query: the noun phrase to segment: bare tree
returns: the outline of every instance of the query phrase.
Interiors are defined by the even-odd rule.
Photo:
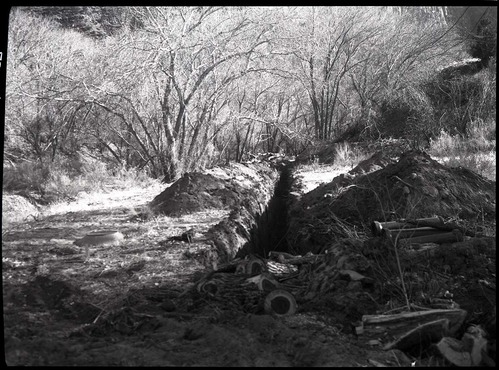
[[[195,117],[206,120],[213,104],[207,100],[219,97],[218,91],[248,71],[252,55],[267,42],[265,26],[251,18],[251,10],[207,7],[193,7],[155,8],[139,8],[134,11],[141,13],[145,25],[144,32],[147,36],[148,67],[156,80],[161,116],[156,119],[161,126],[165,141],[163,150],[158,150],[156,154],[167,181],[174,179],[179,175],[180,167],[184,160],[183,156],[193,151],[201,137],[199,122],[193,123]],[[220,72],[218,78],[210,79],[216,71]],[[221,70],[226,72],[220,77]],[[202,113],[195,112],[197,107]],[[205,94],[198,94],[202,89]],[[189,135],[190,143],[186,142]]]
[[[308,92],[314,118],[315,136],[319,139],[329,139],[335,134],[335,120],[338,106],[341,102],[340,93],[345,79],[350,71],[365,60],[357,56],[362,46],[382,30],[374,27],[365,27],[362,23],[362,12],[361,8],[335,7],[312,7],[301,10],[301,16],[295,24],[295,33],[303,35],[298,46],[293,49],[293,53],[298,62],[296,63],[297,71],[295,75],[301,82]],[[297,43],[292,39],[290,46]]]
[[[85,104],[74,97],[86,95],[83,86],[69,82],[83,79],[84,72],[79,63],[84,63],[83,51],[93,51],[93,43],[75,31],[68,31],[64,39],[59,39],[60,29],[52,22],[28,15],[15,9],[10,16],[9,39],[9,59],[7,76],[8,80],[6,92],[6,131],[30,146],[33,153],[41,163],[47,158],[54,161],[59,152],[74,153],[80,146],[74,146],[74,133],[80,130],[81,117],[86,114]],[[79,45],[80,51],[74,49],[74,45]]]

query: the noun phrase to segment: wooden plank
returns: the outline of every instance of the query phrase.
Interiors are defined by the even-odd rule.
[[[371,225],[371,230],[374,236],[378,236],[382,234],[382,230],[396,229],[400,229],[409,227],[414,228],[428,226],[436,228],[444,224],[442,219],[439,217],[432,217],[430,218],[424,218],[409,220],[402,219],[404,220],[384,222],[373,221]]]
[[[433,309],[433,310],[410,312],[388,315],[366,315],[362,316],[363,332],[368,334],[370,330],[379,333],[386,332],[394,336],[399,336],[413,329],[419,325],[430,322],[442,319],[448,319],[449,323],[447,335],[453,335],[460,327],[464,321],[467,311],[460,309]]]
[[[398,242],[400,242],[400,246],[404,246],[412,244],[423,243],[437,243],[437,244],[458,242],[464,240],[464,236],[460,231],[456,229],[451,232],[447,232],[434,234],[410,238],[403,239]]]
[[[397,349],[404,351],[415,346],[420,346],[425,347],[431,343],[436,342],[443,338],[449,332],[449,320],[446,318],[433,321],[427,322],[408,331],[383,347],[384,350]]]
[[[382,235],[393,239],[397,237],[400,239],[407,238],[444,233],[447,232],[431,227],[422,227],[418,228],[413,228],[391,229],[382,229]]]

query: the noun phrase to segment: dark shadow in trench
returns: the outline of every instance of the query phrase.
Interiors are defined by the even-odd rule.
[[[257,255],[266,259],[270,251],[288,252],[288,243],[286,238],[289,225],[288,220],[289,196],[293,183],[293,173],[292,168],[293,164],[287,164],[280,170],[280,177],[274,188],[274,193],[265,210],[256,220],[256,224],[250,231],[251,238],[248,244],[239,251],[236,257],[243,257],[249,254]]]

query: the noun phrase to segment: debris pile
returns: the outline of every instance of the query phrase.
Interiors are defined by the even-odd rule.
[[[484,366],[495,367],[495,360],[489,356],[488,342],[486,338],[487,335],[483,329],[479,326],[470,326],[466,331],[461,340],[451,337],[443,337],[435,346],[438,351],[450,364],[461,367],[476,366]]]
[[[389,164],[376,171],[352,177],[348,176],[338,177],[328,184],[323,185],[303,196],[290,210],[291,220],[288,242],[293,250],[299,253],[320,252],[325,246],[341,238],[357,236],[366,237],[372,222],[376,220],[385,222],[397,219],[412,219],[439,216],[447,220],[454,220],[467,230],[481,234],[480,228],[495,223],[495,202],[496,196],[495,183],[465,168],[449,168],[433,160],[426,153],[418,151],[410,151],[402,154],[398,162]]]
[[[236,310],[254,314],[291,315],[295,312],[321,312],[327,315],[347,333],[353,332],[365,343],[376,343],[386,349],[399,349],[411,354],[435,344],[444,338],[452,338],[460,333],[464,324],[479,323],[485,327],[483,320],[476,316],[476,307],[458,303],[454,298],[461,289],[466,290],[465,282],[449,274],[449,269],[456,273],[459,266],[450,267],[442,261],[443,255],[459,255],[464,242],[437,244],[418,250],[403,248],[398,251],[397,261],[393,241],[385,235],[363,241],[356,239],[344,239],[338,242],[321,254],[292,255],[284,252],[271,252],[267,259],[254,256],[234,260],[205,275],[194,284],[191,290],[192,299],[191,312],[205,312],[208,306],[211,311]],[[468,250],[473,256],[471,262],[485,264],[487,269],[495,269],[493,238],[468,238],[467,242],[479,246],[475,251]],[[488,296],[480,297],[480,310],[487,311],[490,316],[495,308],[483,303],[486,298],[495,304],[495,295],[490,292]],[[460,270],[467,281],[473,280],[469,272]],[[487,284],[495,287],[495,280],[490,273]]]

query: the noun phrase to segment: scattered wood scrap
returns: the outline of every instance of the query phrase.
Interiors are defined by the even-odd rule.
[[[450,242],[448,243],[463,241],[464,235],[475,236],[469,231],[464,229],[455,223],[451,222],[446,222],[440,217],[430,217],[432,218],[409,219],[403,219],[396,221],[385,222],[373,221],[371,225],[371,231],[374,236],[382,236],[393,241],[399,241],[401,245],[408,245],[418,243],[435,243],[440,244]]]
[[[396,348],[402,350],[409,348],[420,343],[422,338],[426,338],[433,342],[445,336],[452,335],[460,328],[463,323],[467,313],[464,309],[434,309],[424,311],[410,312],[388,315],[364,315],[362,318],[362,324],[356,328],[357,334],[363,336],[366,340],[374,338],[391,338],[384,348],[385,350]]]
[[[254,284],[258,287],[258,290],[263,291],[269,292],[279,288],[280,285],[278,281],[274,278],[272,274],[268,273],[262,273],[262,274],[254,276],[245,280],[248,282],[250,282]]]
[[[412,220],[411,221],[403,219],[397,221],[381,222],[377,221],[373,221],[371,225],[371,231],[374,236],[381,236],[384,230],[389,230],[409,228],[429,227],[436,228],[444,224],[443,219],[439,217],[433,217],[431,218],[424,218]]]
[[[407,246],[413,244],[434,243],[438,244],[458,242],[463,240],[463,234],[458,230],[456,229],[451,232],[447,232],[437,231],[432,234],[419,236],[415,237],[411,237],[400,239],[397,234],[393,234],[389,232],[389,238],[394,241],[397,240],[400,246]]]
[[[297,255],[295,256],[288,253],[271,251],[269,254],[269,259],[276,261],[280,263],[293,265],[298,266],[309,263],[313,263],[316,262],[324,256],[311,253],[307,253],[305,256]]]
[[[411,227],[406,228],[399,222],[388,223],[390,228],[380,228],[384,237],[392,237],[394,231],[401,242],[412,243],[430,238],[434,241],[451,242],[446,244],[428,243],[433,245],[431,249],[409,248],[399,254],[399,258],[407,266],[418,266],[430,258],[435,259],[442,250],[456,258],[444,259],[443,273],[432,270],[422,277],[410,270],[402,276],[406,285],[419,289],[418,301],[410,302],[409,309],[418,311],[379,315],[361,315],[365,313],[380,312],[376,294],[380,286],[380,278],[372,268],[372,263],[364,253],[365,248],[372,246],[385,254],[386,248],[394,247],[379,237],[380,244],[369,244],[357,239],[340,239],[320,254],[294,255],[282,252],[270,252],[267,259],[256,256],[249,256],[221,267],[223,271],[213,271],[202,281],[198,283],[198,291],[204,298],[216,300],[251,313],[264,313],[279,316],[293,315],[297,310],[297,302],[306,310],[307,306],[323,305],[328,308],[335,304],[336,309],[351,314],[352,321],[362,318],[361,323],[356,329],[357,334],[368,343],[383,343],[385,350],[418,351],[438,342],[449,358],[456,363],[456,344],[452,338],[463,324],[467,314],[452,299],[453,295],[442,281],[448,280],[462,249],[468,252],[469,246],[455,241],[464,239],[463,233],[457,228],[450,232],[428,224],[440,224],[441,218],[412,220]],[[474,346],[483,346],[483,342],[476,335],[467,341],[469,350],[463,363],[483,363],[485,356],[478,360]],[[485,254],[490,243],[482,240],[474,248]],[[391,287],[387,283],[393,281],[393,286],[398,285],[394,276],[385,276],[383,289]],[[476,358],[471,359],[473,352]]]

